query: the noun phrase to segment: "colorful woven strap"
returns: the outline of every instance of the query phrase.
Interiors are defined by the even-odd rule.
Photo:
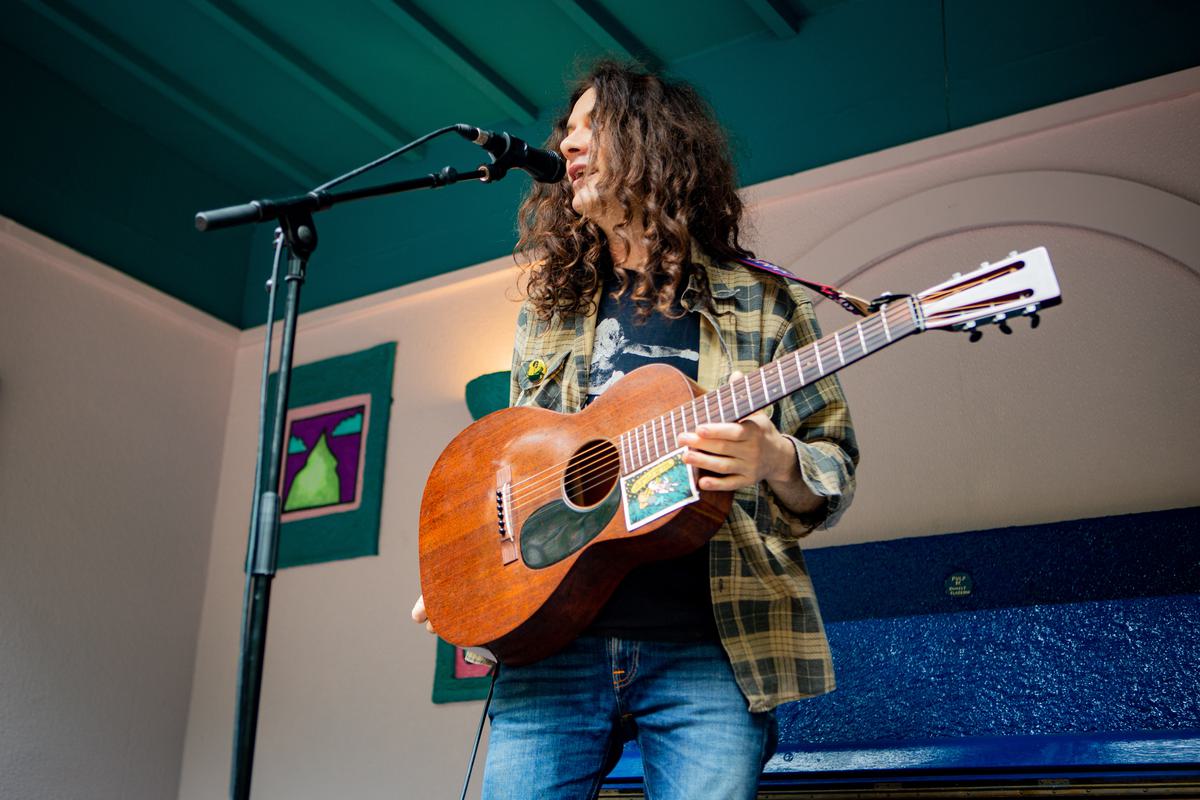
[[[870,302],[840,290],[838,288],[798,277],[788,270],[772,263],[758,259],[748,258],[739,258],[735,260],[748,267],[770,273],[798,283],[836,302],[848,311],[859,316],[866,316],[871,313]]]

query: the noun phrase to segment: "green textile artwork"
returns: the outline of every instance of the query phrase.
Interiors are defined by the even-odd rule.
[[[279,486],[275,487],[282,504],[277,566],[283,568],[377,554],[381,503],[396,343],[392,342],[354,353],[296,367],[293,371],[284,434],[287,445]],[[278,374],[271,374],[269,390],[274,397]],[[268,431],[273,423],[273,411],[268,414]]]

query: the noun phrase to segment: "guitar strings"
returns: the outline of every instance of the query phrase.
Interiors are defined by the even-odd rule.
[[[518,481],[510,486],[510,497],[519,488],[525,491],[536,487],[524,485],[536,480],[540,482],[547,480],[557,482],[559,475],[569,463],[570,459],[553,465]],[[862,329],[872,325],[876,329],[867,334],[864,330],[864,338],[870,337],[874,343],[878,341],[879,325],[881,318],[886,317],[890,320],[895,312],[911,308],[910,303],[903,303],[887,308],[886,313],[881,312],[877,314],[843,330],[849,331],[851,327]],[[828,347],[830,342],[844,331],[839,331],[834,334],[821,339],[789,354],[794,362],[796,356],[802,354],[807,350],[811,350],[819,358],[822,347]],[[695,406],[697,401],[705,398],[710,394],[717,394],[718,410],[723,409],[727,393],[732,398],[732,390],[725,391],[731,384],[727,384],[713,391],[695,399],[689,404],[693,406],[693,417],[698,417]],[[619,438],[631,435],[635,435],[638,430],[642,430],[644,439],[649,439],[644,430],[649,423],[647,422],[621,434]],[[889,335],[889,325],[883,324],[883,331],[885,340],[884,344],[891,342],[895,337]],[[681,412],[681,417],[686,425],[686,414],[683,410],[688,404],[678,407]],[[639,463],[641,458],[643,449],[642,445],[636,445]],[[711,413],[707,410],[707,400],[705,404],[706,421],[711,422]],[[868,351],[878,350],[878,347],[867,347]],[[656,420],[661,420],[665,415],[660,415]],[[604,443],[598,443],[597,448],[602,447]],[[793,392],[803,387],[799,385]],[[673,414],[676,409],[672,409],[669,413]],[[784,369],[791,369],[790,365]]]
[[[578,467],[569,478],[574,482],[576,493],[585,493],[612,480],[614,472],[620,476],[621,456],[611,452],[613,444],[606,439],[580,452],[585,457],[577,461]],[[510,487],[510,509],[516,510],[559,494],[561,482],[567,477],[568,460],[529,476]],[[857,324],[863,327],[864,338],[870,342],[865,352],[876,350],[910,331],[898,331],[893,335],[880,324],[875,324],[869,333],[864,329],[871,323],[879,323],[880,314]],[[667,418],[679,411],[687,430],[685,404],[655,418],[665,432]],[[785,390],[788,382],[775,371],[775,375],[764,375],[770,388]],[[727,384],[712,392],[718,395],[718,404],[723,405],[733,394],[732,384]],[[808,346],[815,355],[818,350],[836,346],[831,335]],[[649,448],[638,444],[636,454],[640,463],[643,453],[649,459]],[[746,376],[748,398],[752,403],[754,390],[750,385],[750,376]],[[893,311],[906,308],[909,304],[902,304],[897,308],[889,308],[886,315],[891,319]],[[783,366],[784,371],[791,369],[799,377],[799,365]],[[796,355],[805,353],[803,348],[789,354],[794,362]],[[540,479],[536,485],[528,485],[533,479]],[[643,428],[652,423],[648,422],[638,427]],[[621,436],[634,433],[635,428]],[[519,486],[520,492],[512,491]],[[824,373],[822,377],[833,373]]]
[[[565,461],[526,478],[510,487],[510,498],[514,504],[514,508],[529,502],[532,493],[536,493],[539,499],[557,493],[560,480],[566,475],[566,469],[562,468],[569,465],[571,461]],[[603,469],[612,462],[597,454],[612,445],[610,441],[602,441],[587,450],[581,452],[589,455],[578,462],[581,470],[585,470],[589,467],[594,467],[588,471],[577,471],[573,478],[577,480],[595,474],[596,469]],[[895,339],[895,336],[889,336],[885,329],[882,341],[879,335],[880,331],[871,331],[870,338],[877,347],[868,346],[867,351],[875,350]],[[713,392],[718,395],[718,404],[724,406],[727,400],[731,399],[733,391],[729,383]],[[665,418],[674,414],[679,409],[686,427],[686,416],[681,407],[658,417],[654,420],[660,423],[665,431],[666,425]],[[637,460],[642,466],[642,457],[650,458],[649,446],[637,445]],[[776,374],[767,380],[781,389],[786,389],[786,382],[781,381]],[[539,489],[545,488],[548,481],[551,485],[550,494],[538,493]],[[525,485],[536,478],[543,478],[535,485]],[[802,354],[803,350],[793,351],[791,355]],[[817,343],[829,347],[829,342],[822,341]],[[643,429],[651,423],[647,422],[638,427]],[[650,441],[650,435],[646,431],[645,440]],[[799,378],[799,368],[793,370]],[[750,388],[750,400],[753,396],[753,390]],[[908,335],[905,331],[896,335]],[[520,486],[520,492],[514,491]],[[831,373],[823,373],[822,378],[826,375]],[[803,387],[797,387],[793,392]],[[634,432],[629,430],[626,434]],[[749,376],[745,379],[749,382]],[[589,486],[594,487],[594,483]]]
[[[570,461],[562,462],[525,479],[510,487],[510,501],[514,510],[534,502],[538,502],[559,493],[560,482],[566,477],[566,469],[559,469],[569,465]],[[589,455],[578,462],[580,467],[571,478],[576,481],[593,478],[600,474],[599,480],[593,480],[580,486],[578,491],[585,492],[598,486],[609,480],[608,474],[614,461],[598,453],[607,449],[611,442],[604,441],[583,452]],[[902,335],[906,335],[911,331],[897,331],[897,335],[890,335],[890,331],[877,325],[868,335],[864,330],[864,339],[869,337],[876,347],[868,346],[867,352],[878,349]],[[718,395],[718,404],[723,406],[727,399],[731,399],[733,393],[732,384],[727,384],[713,392]],[[686,427],[686,415],[680,407],[654,419],[665,429],[667,424],[662,420],[679,410]],[[827,337],[806,347],[815,351],[822,347],[828,348],[832,342],[832,337]],[[777,388],[786,389],[786,383],[776,375],[767,379],[769,383],[776,384]],[[643,454],[649,459],[649,448],[638,445],[637,455],[640,467]],[[878,322],[878,315],[860,323],[866,327],[867,323]],[[533,478],[543,477],[536,485],[527,485]],[[794,361],[795,355],[805,353],[804,349],[791,352]],[[753,390],[748,385],[749,399],[753,400]],[[519,493],[512,490],[518,486],[522,487]],[[889,319],[895,309],[889,309],[888,313]],[[793,369],[799,378],[799,367]],[[649,423],[644,423],[639,428],[645,428]],[[750,384],[750,375],[745,378]],[[907,303],[899,307],[905,308]],[[649,435],[643,438],[651,439]]]

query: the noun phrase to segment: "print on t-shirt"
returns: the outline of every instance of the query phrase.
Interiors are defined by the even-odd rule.
[[[636,320],[637,305],[627,298],[615,299],[611,298],[611,287],[606,286],[599,311],[589,375],[589,401],[593,400],[626,374],[651,363],[664,363],[679,370],[693,379],[697,376],[699,360],[699,326],[696,314],[685,314],[677,320],[655,313],[643,321]]]
[[[603,320],[597,325],[589,393],[597,395],[602,393],[614,382],[633,369],[655,361],[669,362],[675,358],[698,363],[699,355],[697,350],[652,344],[642,344],[633,340],[622,330],[620,319],[610,317]]]

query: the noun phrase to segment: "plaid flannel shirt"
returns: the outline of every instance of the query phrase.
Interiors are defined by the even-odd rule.
[[[710,541],[709,570],[713,610],[719,634],[751,711],[766,711],[781,703],[831,691],[835,685],[832,660],[814,590],[797,540],[815,528],[833,526],[853,497],[858,451],[845,399],[836,377],[828,376],[765,409],[778,429],[793,440],[805,484],[827,502],[817,513],[803,516],[781,506],[766,482],[736,491],[730,515]],[[798,284],[736,264],[719,264],[697,252],[692,257],[706,269],[717,313],[696,308],[702,319],[698,383],[708,391],[726,382],[734,369],[747,374],[820,337],[811,302]],[[596,321],[595,315],[561,315],[544,322],[527,303],[520,311],[513,357],[510,405],[535,405],[565,413],[576,413],[586,400]],[[681,298],[685,309],[695,307],[696,286],[689,285]],[[530,376],[530,364],[542,361]]]

